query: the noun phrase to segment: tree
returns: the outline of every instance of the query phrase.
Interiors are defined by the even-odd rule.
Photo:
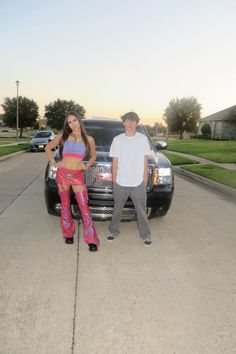
[[[203,136],[207,137],[211,137],[211,127],[209,123],[205,122],[202,126],[201,128],[201,132],[203,135]]]
[[[162,123],[156,122],[155,121],[154,128],[154,135],[158,136],[156,135],[160,134],[166,134],[166,125],[165,127]]]
[[[18,113],[20,133],[20,137],[22,137],[23,128],[30,127],[32,127],[35,123],[38,116],[38,106],[36,102],[25,97],[19,96],[18,99],[18,109],[19,107]],[[2,107],[4,111],[4,124],[12,128],[16,128],[16,116],[17,104],[17,100],[16,98],[12,98],[6,97],[3,104],[2,103]]]
[[[152,127],[149,125],[144,125],[144,126],[151,137],[154,135],[153,132],[153,127]]]
[[[39,122],[40,121],[36,120],[32,127],[34,128],[32,129],[38,130],[39,128]]]
[[[148,124],[144,125],[143,125],[146,129],[151,137],[156,136],[158,134],[166,134],[166,128],[162,123],[156,122],[155,122],[153,126],[147,125]]]
[[[184,131],[191,132],[196,132],[197,122],[199,121],[200,117],[201,106],[194,97],[189,97],[191,98],[172,99],[169,104],[165,111],[164,117],[168,127],[168,131],[171,132],[180,134],[180,139],[182,139],[183,133]]]
[[[236,123],[236,109],[234,108],[230,110],[230,120],[232,123]]]
[[[4,115],[2,114],[0,114],[0,126],[3,127],[3,125]]]
[[[72,111],[76,112],[81,116],[79,117],[84,118],[85,112],[86,112],[83,106],[80,105],[71,100],[69,101],[58,99],[57,100],[45,106],[45,116],[47,119],[47,125],[58,130],[60,130],[63,128],[65,116],[70,112]]]

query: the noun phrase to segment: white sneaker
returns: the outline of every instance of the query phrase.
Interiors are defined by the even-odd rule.
[[[148,247],[152,245],[152,240],[149,238],[145,238],[144,241],[144,245]]]
[[[110,242],[112,242],[116,237],[116,235],[112,234],[111,234],[107,236],[107,240]]]

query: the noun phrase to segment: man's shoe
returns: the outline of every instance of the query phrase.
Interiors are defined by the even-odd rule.
[[[69,237],[71,238],[65,238],[65,243],[68,244],[73,244],[74,242],[74,241],[73,237]]]
[[[107,236],[107,240],[111,242],[116,238],[116,235],[112,234],[108,235],[110,236]]]
[[[90,252],[94,252],[98,250],[96,249],[98,249],[96,244],[91,244],[93,243],[89,244],[88,243],[89,249]]]
[[[152,242],[150,238],[145,238],[144,241],[144,245],[148,247],[151,246]]]

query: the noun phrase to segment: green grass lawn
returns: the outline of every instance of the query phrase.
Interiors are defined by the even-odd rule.
[[[173,151],[196,155],[216,162],[223,163],[236,163],[236,141],[216,141],[212,140],[192,139],[186,140],[168,140],[168,151],[174,150]]]
[[[165,150],[166,151],[162,151],[162,152],[170,161],[172,165],[181,165],[190,164],[194,164],[199,163],[188,158],[168,152]]]
[[[15,143],[17,144],[26,143],[30,141],[29,138],[19,138],[17,143],[16,138],[2,138],[1,136],[0,141],[0,146],[2,145]]]
[[[185,170],[187,170],[207,178],[225,185],[236,189],[236,170],[228,170],[224,168],[215,165],[209,164],[202,164],[200,165],[185,166],[181,167]]]
[[[30,144],[28,143],[21,143],[21,144],[10,146],[8,146],[0,147],[0,156],[4,156],[9,154],[23,150],[26,150],[30,148]]]
[[[2,145],[15,143],[16,144],[26,143],[28,141],[26,140],[18,140],[18,142],[16,142],[16,139],[11,139],[12,138],[8,139],[0,139],[0,146]]]
[[[174,165],[179,165],[182,169],[187,170],[217,182],[228,186],[236,189],[236,170],[228,170],[224,168],[211,164],[194,164],[190,159],[189,161],[182,157],[177,155],[171,154],[171,151],[181,152],[198,156],[217,162],[222,163],[236,163],[236,141],[219,141],[196,139],[190,139],[188,140],[168,140],[168,151],[163,152],[171,162]]]
[[[7,139],[0,139],[0,146],[5,144],[9,144],[17,142],[15,141],[17,140]]]

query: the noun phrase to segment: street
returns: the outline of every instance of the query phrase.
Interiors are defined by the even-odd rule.
[[[94,354],[117,354],[130,353],[151,354],[236,353],[236,256],[235,218],[236,205],[231,201],[181,177],[175,176],[175,192],[172,205],[166,217],[150,220],[153,242],[152,247],[146,249],[138,236],[136,222],[121,223],[121,234],[112,244],[106,241],[108,222],[95,222],[96,227],[101,239],[101,246],[97,254],[89,253],[82,237],[82,225],[76,222],[80,242],[66,246],[61,237],[60,219],[47,214],[43,193],[46,158],[44,153],[26,153],[0,162],[0,240],[0,354]]]

